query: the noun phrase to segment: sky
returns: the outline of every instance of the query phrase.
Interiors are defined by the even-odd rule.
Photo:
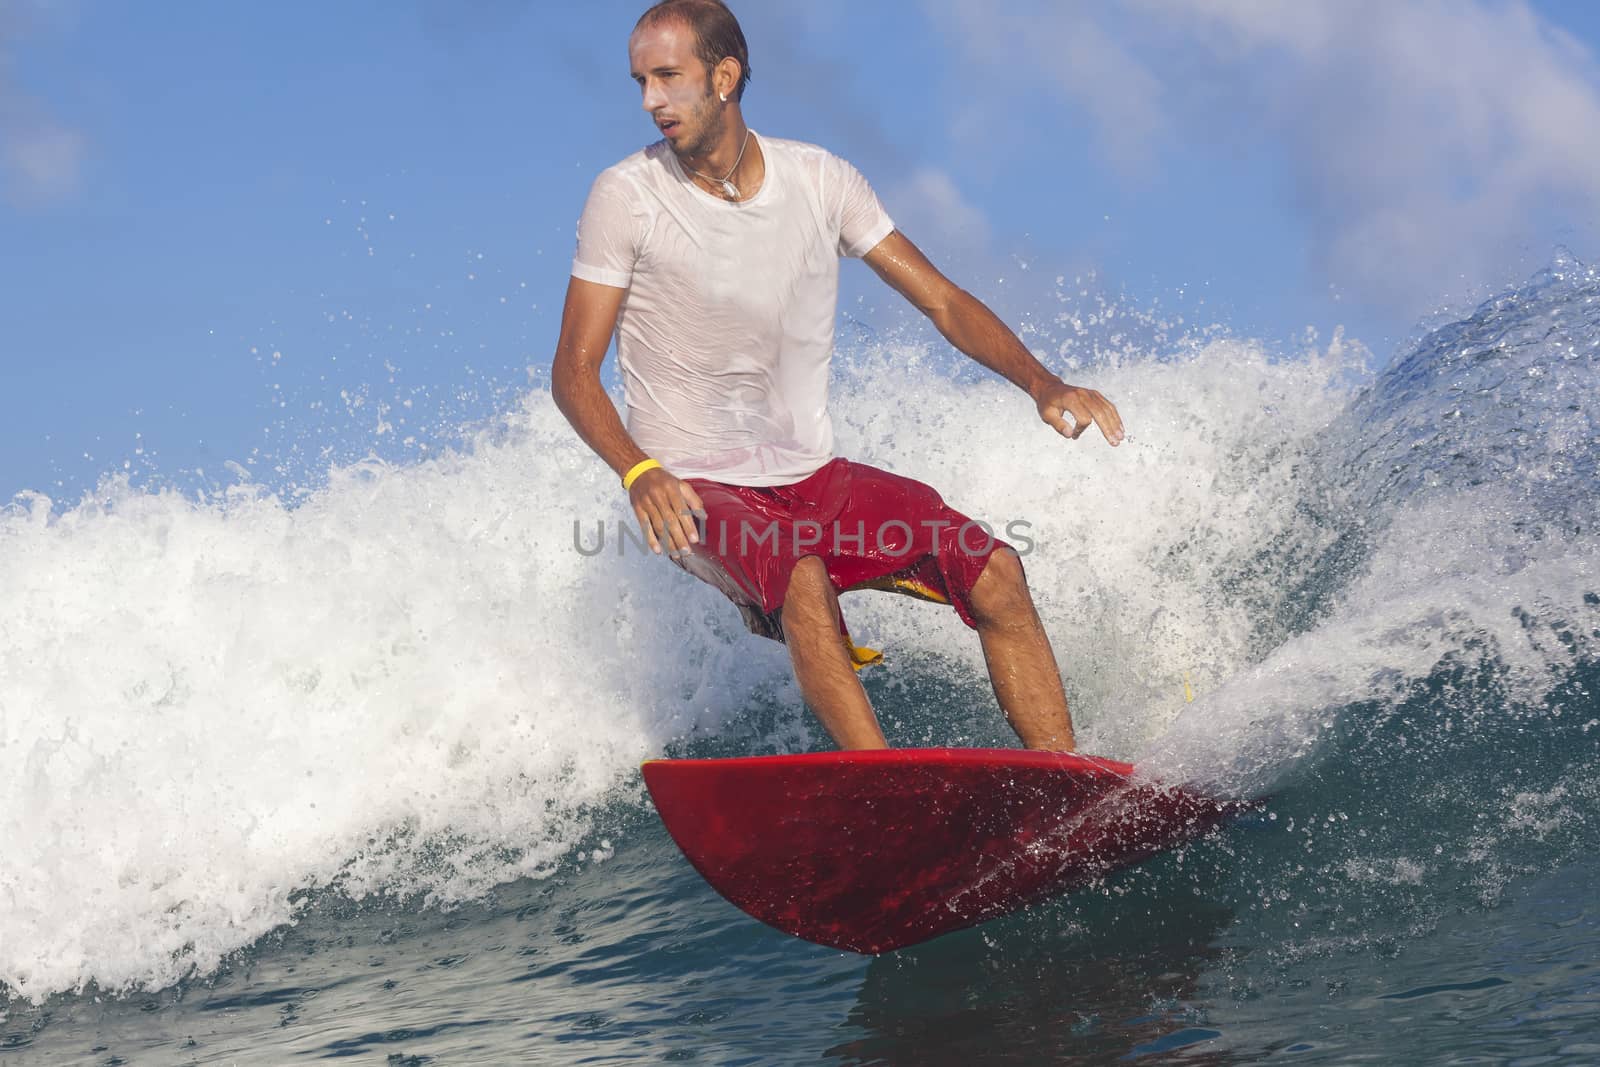
[[[547,379],[579,211],[595,174],[655,138],[628,74],[625,40],[642,3],[505,0],[343,0],[339,4],[0,0],[0,503],[31,490],[71,503],[108,473],[200,491],[248,479],[283,487],[370,451],[397,462],[423,457]],[[733,0],[752,50],[745,117],[758,132],[822,143],[862,169],[899,225],[953,277],[1016,325],[1047,324],[1080,292],[1251,337],[1287,354],[1342,331],[1385,362],[1422,325],[1540,269],[1561,245],[1586,261],[1600,255],[1600,4],[1487,0],[1333,0],[1289,4],[1231,0],[808,2]],[[841,347],[858,330],[916,329],[894,297],[859,263],[843,270]]]

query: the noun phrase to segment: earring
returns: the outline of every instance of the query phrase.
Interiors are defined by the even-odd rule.
[[[726,93],[719,93],[720,100],[725,103],[728,99]]]

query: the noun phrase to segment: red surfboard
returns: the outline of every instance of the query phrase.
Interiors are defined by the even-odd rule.
[[[984,921],[1080,885],[1201,835],[1241,806],[1138,778],[1129,764],[1087,756],[1004,749],[891,749],[723,759],[652,760],[642,765],[646,784],[667,829],[693,866],[718,893],[758,920],[807,941],[866,954],[886,952]]]

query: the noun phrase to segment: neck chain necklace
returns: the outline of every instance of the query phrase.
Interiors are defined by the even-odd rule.
[[[743,195],[730,179],[739,166],[748,143],[751,132],[748,127],[739,152],[734,164],[723,178],[719,179],[712,177],[692,168],[687,168],[694,175],[719,185],[730,200],[741,200]]]

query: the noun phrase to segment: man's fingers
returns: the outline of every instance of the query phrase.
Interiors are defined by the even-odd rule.
[[[647,499],[636,509],[653,553],[660,554],[665,546],[674,555],[688,546],[689,542],[678,517],[672,509],[663,505],[660,500],[653,497]]]
[[[705,514],[702,501],[690,485],[661,470],[647,472],[634,484],[635,514],[653,552],[660,554],[665,547],[674,557],[688,551],[691,545],[699,542],[699,532],[693,520],[696,514],[703,518]]]
[[[1047,405],[1044,410],[1045,420],[1064,436],[1076,441],[1092,424],[1098,426],[1107,442],[1115,447],[1122,442],[1124,434],[1120,416],[1113,404],[1096,391],[1085,389],[1070,389],[1064,396],[1065,403],[1061,406]],[[1059,417],[1059,413],[1064,413],[1065,417]]]
[[[1074,427],[1064,409],[1055,405],[1047,405],[1043,411],[1044,421],[1060,434],[1067,437],[1073,436]]]
[[[678,486],[682,502],[679,508],[679,515],[687,529],[690,543],[699,543],[699,531],[695,519],[704,520],[706,513],[701,501],[691,486],[684,482],[679,482]]]
[[[686,506],[680,492],[669,489],[662,493],[659,501],[660,513],[665,524],[666,535],[675,554],[687,551],[692,544],[698,542],[698,533],[693,524],[691,511]],[[682,483],[676,483],[680,488]]]
[[[689,506],[703,518],[705,514],[705,505],[693,487],[686,482],[680,481],[679,485],[680,493]]]
[[[683,532],[680,521],[672,502],[666,498],[667,494],[652,494],[646,505],[659,538],[658,553],[663,546],[675,554],[687,545],[687,539]]]
[[[1071,440],[1076,440],[1082,434],[1089,424],[1090,420],[1084,412],[1063,406],[1059,409],[1050,409],[1062,411],[1062,416],[1057,418],[1053,424],[1059,433]]]
[[[685,509],[680,508],[668,515],[668,528],[673,549],[679,552],[688,550],[690,545],[699,539],[690,519],[690,513]]]
[[[642,531],[652,551],[659,553],[661,549],[655,530],[656,523],[648,510],[643,505],[636,505],[634,510]]]
[[[1114,446],[1123,440],[1123,429],[1119,413],[1113,404],[1098,392],[1092,394],[1092,402],[1096,408],[1095,419],[1107,441]]]
[[[1092,415],[1090,417],[1078,420],[1076,424],[1070,432],[1069,437],[1073,440],[1079,439],[1093,421]]]
[[[698,512],[683,507],[679,512],[680,519],[686,531],[690,544],[698,544],[700,540],[700,527],[699,523],[704,517],[704,511]]]

